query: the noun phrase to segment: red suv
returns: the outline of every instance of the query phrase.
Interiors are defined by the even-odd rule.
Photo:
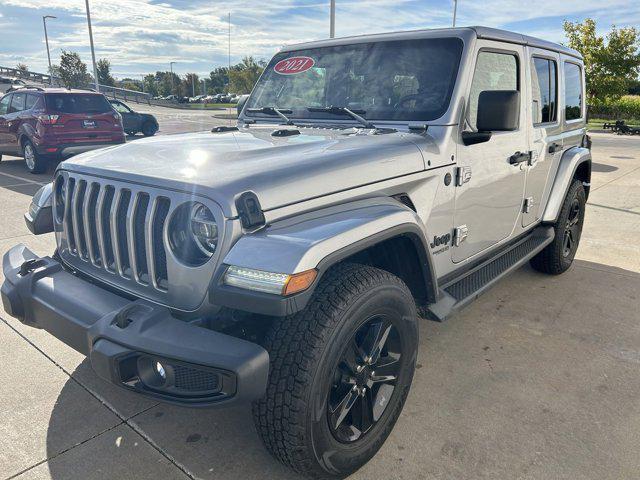
[[[3,154],[23,156],[28,169],[33,173],[40,173],[46,170],[48,159],[66,158],[75,154],[111,145],[125,142],[121,116],[112,107],[104,95],[90,91],[53,88],[24,88],[10,93],[0,98],[0,159]]]

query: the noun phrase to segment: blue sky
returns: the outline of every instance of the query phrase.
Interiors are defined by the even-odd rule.
[[[97,57],[110,59],[114,74],[119,78],[168,69],[169,61],[178,61],[174,68],[177,73],[196,72],[202,74],[227,63],[227,14],[231,11],[232,59],[234,63],[246,54],[268,60],[282,45],[328,37],[329,0],[270,0],[266,2],[251,0],[195,0],[90,0]],[[562,23],[565,19],[575,21],[590,17],[596,19],[600,30],[605,31],[613,24],[620,26],[640,26],[640,0],[540,0],[536,1],[510,0],[459,0],[457,25],[484,25],[508,29],[556,41],[563,41]],[[55,63],[62,49],[77,51],[86,62],[90,62],[88,34],[83,0],[0,0],[0,66],[14,66],[19,62],[26,63],[32,70],[45,71],[47,63],[42,24],[42,15],[54,15],[59,18],[48,22],[52,58]],[[419,0],[337,0],[336,34],[342,36],[400,30],[450,26],[453,1]]]

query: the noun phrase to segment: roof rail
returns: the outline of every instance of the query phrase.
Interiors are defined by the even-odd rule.
[[[20,85],[18,86],[13,86],[8,90],[12,91],[21,90],[25,89],[32,90],[44,91],[44,88],[38,86]]]

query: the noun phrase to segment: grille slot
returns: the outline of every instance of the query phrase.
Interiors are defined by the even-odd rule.
[[[66,179],[65,211],[60,223],[65,236],[69,254],[85,262],[132,282],[166,292],[168,288],[167,261],[163,238],[163,231],[171,206],[169,198],[148,192],[119,187],[92,179],[70,176]]]

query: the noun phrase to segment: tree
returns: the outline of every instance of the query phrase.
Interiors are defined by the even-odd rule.
[[[143,83],[144,91],[149,94],[153,97],[158,96],[158,89],[156,81],[156,78],[154,74],[148,74],[144,76]]]
[[[209,94],[214,94],[223,93],[226,85],[228,85],[228,67],[218,67],[210,72],[208,85],[207,92]]]
[[[111,67],[110,61],[107,59],[100,59],[97,63],[97,69],[98,81],[100,85],[115,86],[115,80],[110,73]]]
[[[244,57],[242,62],[232,67],[229,77],[229,86],[228,91],[239,94],[250,93],[258,79],[262,73],[266,65],[265,61],[257,61],[252,57]]]
[[[17,69],[18,70],[22,72],[26,72],[28,71],[28,67],[26,64],[22,63],[18,63],[16,67]]]
[[[188,73],[183,80],[182,85],[182,91],[184,95],[189,97],[194,96],[194,91],[196,95],[200,92],[200,87],[199,83],[200,81],[198,75],[194,73]]]
[[[600,103],[610,99],[617,99],[626,93],[630,85],[640,75],[640,31],[633,27],[617,29],[614,25],[606,37],[596,35],[596,21],[588,18],[582,23],[565,21],[563,25],[568,41],[568,46],[579,51],[584,57],[586,79],[587,83],[586,88],[588,100],[592,103]]]
[[[83,87],[91,82],[91,77],[87,72],[87,65],[82,61],[77,53],[73,52],[68,52],[63,50],[60,59],[60,64],[52,68],[54,74],[59,77],[63,85],[69,88],[74,88]]]

